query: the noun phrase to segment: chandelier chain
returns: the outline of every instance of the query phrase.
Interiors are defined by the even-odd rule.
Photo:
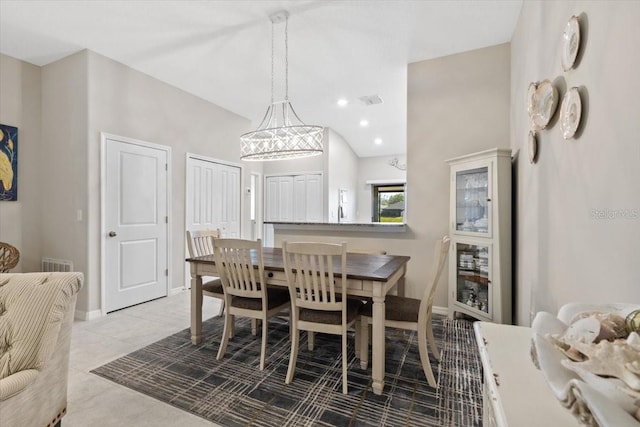
[[[288,65],[289,67],[288,58],[288,15],[285,20],[285,100],[289,101],[288,100]]]
[[[272,21],[271,36],[271,102],[273,105],[274,101],[274,25],[275,25]]]

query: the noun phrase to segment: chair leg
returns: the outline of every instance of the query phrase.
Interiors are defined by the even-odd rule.
[[[258,323],[258,319],[251,319],[251,331],[252,335],[256,336],[257,334]]]
[[[285,384],[290,384],[293,378],[295,369],[298,352],[299,336],[300,332],[296,327],[293,331],[293,337],[291,343],[291,351],[288,369],[285,381]]]
[[[315,340],[315,332],[311,331],[307,331],[308,341],[308,349],[309,351],[313,351],[314,350]]]
[[[233,316],[229,315],[228,310],[225,315],[225,320],[222,339],[216,359],[221,360],[225,354],[229,338],[232,333],[232,325],[234,322]]]
[[[367,369],[368,364],[369,340],[369,323],[368,318],[362,318],[360,328],[361,328],[360,335],[360,363],[361,369]]]
[[[216,317],[220,317],[224,315],[225,303],[224,299],[220,299],[221,302],[218,314],[217,313]]]
[[[342,371],[343,369],[342,375],[343,385],[342,390],[343,388],[343,394],[348,394],[348,387],[347,382],[348,378],[347,373],[347,338],[346,329],[343,329],[342,338]]]
[[[426,325],[419,325],[418,330],[418,344],[420,357],[425,375],[430,386],[434,388],[438,387],[432,371],[427,350]]]
[[[428,319],[426,332],[427,334],[427,339],[430,345],[431,350],[437,360],[440,361],[442,357],[440,352],[438,348],[433,334],[433,330],[431,318]]]
[[[261,349],[260,366],[260,370],[264,370],[266,353],[266,346],[268,339],[268,323],[266,319],[262,319],[262,340]]]

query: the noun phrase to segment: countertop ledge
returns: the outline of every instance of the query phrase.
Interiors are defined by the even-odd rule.
[[[267,221],[263,223],[273,225],[275,230],[304,230],[332,230],[351,231],[374,232],[386,232],[401,233],[406,232],[407,228],[406,224],[402,223],[330,223],[308,222],[269,222]]]

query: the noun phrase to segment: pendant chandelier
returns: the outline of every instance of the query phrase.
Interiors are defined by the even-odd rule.
[[[305,124],[297,115],[288,98],[288,12],[280,11],[270,16],[272,24],[271,69],[271,102],[261,123],[256,130],[241,135],[241,159],[248,161],[261,161],[289,159],[319,155],[323,153],[323,127]],[[274,101],[274,25],[285,20],[285,95],[282,101]]]

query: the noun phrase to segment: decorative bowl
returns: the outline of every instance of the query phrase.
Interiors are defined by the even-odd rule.
[[[553,395],[578,418],[582,424],[597,426],[626,427],[639,427],[640,420],[640,393],[632,389],[620,379],[598,375],[585,368],[589,364],[574,362],[567,356],[568,352],[557,345],[558,340],[553,338],[572,334],[579,341],[589,341],[593,331],[579,331],[574,325],[580,323],[574,320],[589,312],[594,312],[619,315],[623,318],[633,311],[639,309],[640,305],[630,304],[591,304],[571,303],[560,308],[557,317],[544,311],[537,313],[532,325],[532,360],[541,371]],[[590,323],[583,321],[582,326]]]

